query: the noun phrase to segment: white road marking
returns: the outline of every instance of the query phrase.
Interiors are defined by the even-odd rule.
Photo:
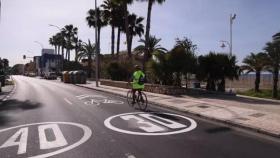
[[[122,117],[122,119],[127,121],[134,120],[138,122],[136,123],[138,127],[139,128],[145,131],[146,132],[150,133],[155,132],[160,132],[165,131],[165,129],[152,123],[141,118],[135,115],[126,115],[124,116],[120,116],[121,119]]]
[[[91,137],[92,133],[91,129],[88,127],[84,125],[76,123],[70,122],[44,122],[42,123],[36,123],[21,125],[4,129],[0,130],[0,134],[7,131],[23,127],[30,126],[39,125],[56,124],[71,125],[75,127],[81,128],[83,131],[83,135],[80,140],[79,140],[73,144],[68,146],[64,148],[59,149],[59,150],[44,154],[37,155],[35,156],[31,156],[27,158],[47,158],[52,156],[57,155],[75,148],[86,142]]]
[[[39,136],[40,144],[40,149],[49,149],[61,147],[66,146],[68,143],[62,133],[58,125],[59,124],[49,124],[47,125],[42,125],[38,127]],[[55,138],[56,139],[52,141],[48,141],[46,135],[45,131],[48,129],[51,129],[53,131]]]
[[[82,95],[75,96],[78,97],[82,97],[86,95],[84,94]]]
[[[72,105],[74,103],[71,102],[66,98],[63,99],[69,104]]]
[[[157,123],[153,121],[150,121],[154,123],[149,124],[151,122],[144,120],[146,121],[144,121],[138,117],[134,115],[147,114],[143,112],[135,112],[133,113],[126,113],[113,116],[112,116],[108,118],[104,121],[104,125],[108,128],[115,131],[122,133],[134,135],[154,136],[170,135],[175,134],[183,133],[188,132],[196,128],[197,127],[197,123],[192,119],[187,117],[175,114],[165,113],[159,113],[162,114],[178,117],[183,119],[189,122],[190,125],[185,124],[183,125],[186,125],[186,128],[179,129],[174,131],[175,130],[169,131],[169,130],[165,132],[158,129],[160,131],[158,132],[151,132],[152,130],[156,130],[156,128],[151,128],[151,124]],[[129,119],[136,119],[136,124],[138,128],[143,130],[146,132],[141,132],[131,131],[119,128],[111,124],[112,120],[117,118],[120,118],[128,120]],[[179,123],[178,126],[175,126],[171,124],[173,128],[178,127],[179,127]],[[171,120],[170,119],[167,123],[169,122],[170,124]],[[161,123],[161,125],[165,124],[166,123]],[[164,120],[162,117],[161,120]],[[151,120],[150,118],[147,119]],[[154,113],[149,113],[152,114]],[[151,129],[146,129],[149,128]]]
[[[89,95],[78,95],[80,96],[75,96],[80,100],[81,100],[85,98],[89,97]]]
[[[128,158],[137,158],[135,156],[129,153],[128,153],[124,155]]]
[[[140,114],[138,115],[152,121],[164,126],[169,128],[172,129],[186,128],[187,126],[177,122],[173,121],[172,120],[163,118],[155,115],[149,114]],[[159,120],[163,120],[164,121],[159,121]],[[156,118],[158,119],[153,119]]]
[[[22,154],[26,153],[27,147],[28,128],[26,127],[27,128],[22,128],[19,130],[12,136],[1,146],[0,145],[0,149],[3,148],[5,148],[13,146],[18,146],[18,150],[17,154]],[[15,141],[19,138],[17,137],[20,137],[19,141]]]

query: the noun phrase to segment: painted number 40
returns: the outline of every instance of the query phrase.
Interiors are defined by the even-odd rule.
[[[42,125],[38,126],[39,139],[39,143],[40,149],[51,149],[66,146],[68,143],[64,137],[58,125],[56,124],[45,124],[47,125]],[[18,150],[17,154],[22,154],[26,153],[27,148],[28,132],[28,127],[23,127],[25,128],[21,128],[5,142],[0,147],[0,149],[14,146],[18,146]],[[51,141],[48,140],[46,136],[46,130],[52,130],[54,135],[55,139]]]

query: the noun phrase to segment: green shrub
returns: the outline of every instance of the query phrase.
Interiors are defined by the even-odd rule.
[[[133,72],[133,64],[129,62],[113,62],[109,64],[107,68],[107,72],[110,77],[112,80],[123,81],[128,81],[130,78]]]

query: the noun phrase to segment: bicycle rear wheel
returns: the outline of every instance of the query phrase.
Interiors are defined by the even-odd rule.
[[[143,92],[142,91],[139,95],[138,93],[138,97],[137,102],[140,109],[141,110],[145,111],[147,107],[148,102],[147,101],[147,97],[145,93]]]
[[[127,93],[127,101],[128,105],[133,106],[132,101],[133,103],[133,95],[132,90],[129,90]]]

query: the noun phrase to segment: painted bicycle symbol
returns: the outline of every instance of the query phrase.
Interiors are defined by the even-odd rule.
[[[101,95],[81,95],[79,96],[75,96],[80,100],[87,100],[83,103],[86,105],[93,105],[98,106],[103,103],[104,104],[124,104],[124,102],[117,100],[113,100],[108,98],[108,97]]]

